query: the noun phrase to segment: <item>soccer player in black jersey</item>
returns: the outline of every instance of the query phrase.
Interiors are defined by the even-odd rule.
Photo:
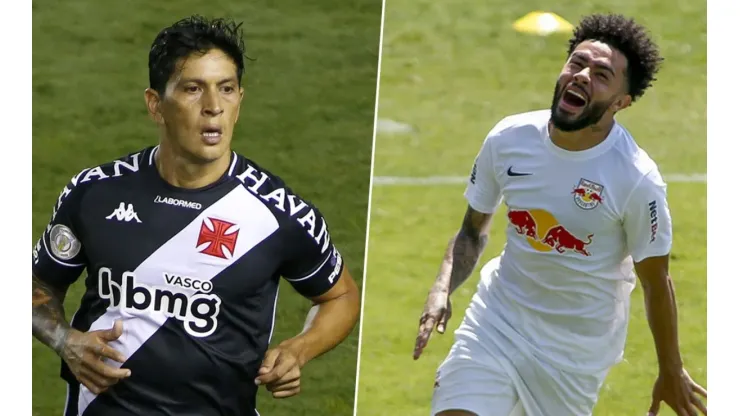
[[[277,398],[298,394],[301,368],[308,361],[332,349],[349,335],[359,316],[359,294],[319,210],[288,187],[281,179],[230,148],[243,94],[244,47],[240,26],[226,19],[208,20],[195,15],[159,32],[149,54],[150,87],[145,92],[146,107],[160,131],[159,144],[96,167],[83,169],[65,186],[55,204],[51,220],[33,251],[33,335],[62,357],[62,378],[69,384],[65,415],[258,415],[255,404],[257,388],[262,384]],[[317,305],[306,330],[269,350],[281,277]],[[62,304],[68,288],[86,270],[85,291],[78,310],[68,324]]]

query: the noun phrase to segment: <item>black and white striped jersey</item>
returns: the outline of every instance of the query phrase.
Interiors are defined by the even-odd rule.
[[[80,331],[108,329],[119,319],[123,321],[123,335],[110,345],[128,357],[123,366],[133,374],[98,397],[78,383],[62,361],[62,377],[70,384],[65,415],[93,416],[98,415],[255,415],[256,375],[272,335],[280,277],[286,280],[300,293],[308,297],[324,294],[336,283],[345,265],[330,237],[328,225],[317,208],[294,193],[282,180],[248,159],[233,152],[229,170],[215,183],[197,190],[175,188],[161,178],[154,163],[155,146],[104,165],[81,171],[64,187],[54,207],[52,218],[33,251],[33,274],[41,280],[61,287],[75,282],[86,268],[85,292],[70,324]]]

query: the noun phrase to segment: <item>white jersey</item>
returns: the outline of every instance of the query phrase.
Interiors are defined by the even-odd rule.
[[[604,370],[622,359],[626,336],[631,292],[635,285],[632,261],[669,254],[672,242],[671,219],[666,197],[666,186],[655,164],[620,124],[615,123],[606,140],[591,149],[573,152],[554,146],[548,133],[549,109],[507,117],[495,126],[488,135],[477,157],[465,195],[472,208],[483,213],[493,213],[503,199],[507,208],[507,242],[490,290],[476,301],[496,328],[516,341],[524,342],[538,357],[566,370],[582,373]]]

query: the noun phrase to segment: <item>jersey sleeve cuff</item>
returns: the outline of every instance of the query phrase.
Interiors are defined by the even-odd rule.
[[[321,295],[330,290],[337,282],[344,268],[344,263],[341,255],[336,248],[332,248],[326,258],[310,273],[302,277],[292,278],[284,277],[301,295],[308,297],[313,297]]]
[[[470,190],[466,190],[464,194],[465,197],[468,202],[469,206],[475,210],[481,213],[487,214],[491,214],[494,212],[494,208],[491,204],[487,204],[482,202],[477,198],[475,196]]]
[[[671,249],[672,248],[668,247],[662,250],[653,249],[649,251],[645,251],[637,253],[633,253],[631,256],[634,262],[637,263],[641,262],[646,259],[652,257],[660,257],[665,256],[670,254]]]

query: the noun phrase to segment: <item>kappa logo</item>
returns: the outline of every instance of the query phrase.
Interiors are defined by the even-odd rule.
[[[596,208],[599,204],[603,202],[603,196],[604,186],[595,182],[582,178],[577,186],[573,190],[571,193],[574,197],[574,201],[577,206],[585,210],[590,210]]]
[[[114,178],[124,176],[124,171],[135,172],[139,170],[138,158],[140,153],[127,156],[130,162],[123,159],[117,160],[113,162],[112,173],[109,165],[105,167],[105,172],[103,166],[99,166],[92,169],[86,168],[71,178],[70,182],[64,187],[60,193],[56,204],[54,204],[51,221],[47,227],[47,232],[50,232],[59,210],[66,199],[79,184],[93,181],[104,180],[112,177]]]
[[[238,236],[239,232],[239,228],[236,224],[213,218],[208,217],[203,220],[196,245],[196,248],[200,253],[223,259],[231,259],[235,251]]]
[[[121,202],[118,208],[115,209],[106,219],[110,220],[115,218],[116,220],[126,222],[136,221],[138,223],[142,223],[134,209],[132,203],[127,205],[123,202]]]

